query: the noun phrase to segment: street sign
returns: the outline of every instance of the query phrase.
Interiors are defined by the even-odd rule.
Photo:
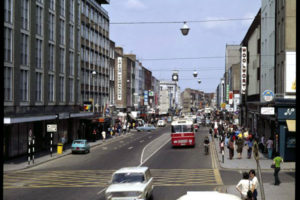
[[[273,91],[269,90],[266,90],[263,92],[263,96],[264,100],[268,102],[273,100],[274,99],[274,95]]]
[[[57,124],[48,124],[47,127],[47,132],[57,132]]]
[[[264,115],[274,115],[275,113],[275,108],[273,107],[261,107],[261,114]]]

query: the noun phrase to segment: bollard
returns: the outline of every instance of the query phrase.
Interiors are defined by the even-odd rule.
[[[34,145],[35,141],[33,137],[32,144],[32,161],[34,165]]]
[[[53,133],[51,133],[50,136],[50,154],[52,158],[52,150],[53,142],[52,137],[53,139]]]

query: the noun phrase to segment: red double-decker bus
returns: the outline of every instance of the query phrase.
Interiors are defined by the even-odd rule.
[[[171,124],[171,136],[172,146],[195,146],[195,135],[194,131],[193,122],[189,120],[176,120],[178,121],[173,121]]]

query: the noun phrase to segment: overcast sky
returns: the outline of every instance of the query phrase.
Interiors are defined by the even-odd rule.
[[[160,80],[171,80],[172,70],[179,70],[179,85],[182,91],[186,88],[198,89],[207,92],[215,92],[218,84],[225,71],[225,50],[226,44],[240,44],[253,20],[232,20],[223,22],[210,20],[229,19],[237,19],[254,18],[258,12],[261,6],[261,0],[110,0],[110,4],[102,6],[108,11],[110,19],[110,39],[115,42],[116,46],[121,46],[126,54],[129,53],[136,54],[137,58],[143,63],[143,66],[152,71],[153,76]],[[182,23],[138,24],[113,24],[119,22],[182,22]],[[188,36],[183,36],[180,31],[185,20],[190,29]],[[194,78],[192,73],[196,70],[198,73],[198,77]],[[204,21],[208,19],[208,22],[191,22],[194,21]],[[199,86],[198,82],[199,78],[202,82]]]

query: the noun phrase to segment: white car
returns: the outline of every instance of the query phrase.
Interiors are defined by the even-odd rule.
[[[188,191],[186,195],[184,195],[177,199],[178,200],[198,200],[202,199],[217,200],[241,200],[241,198],[236,196],[232,194],[225,193],[221,193],[217,191]]]
[[[158,120],[157,125],[158,127],[162,127],[166,126],[166,122],[163,120]]]
[[[112,178],[110,182],[110,186],[106,189],[105,194],[106,200],[141,200],[152,199],[153,183],[153,178],[148,167],[125,167],[127,168],[122,168],[113,173]]]

